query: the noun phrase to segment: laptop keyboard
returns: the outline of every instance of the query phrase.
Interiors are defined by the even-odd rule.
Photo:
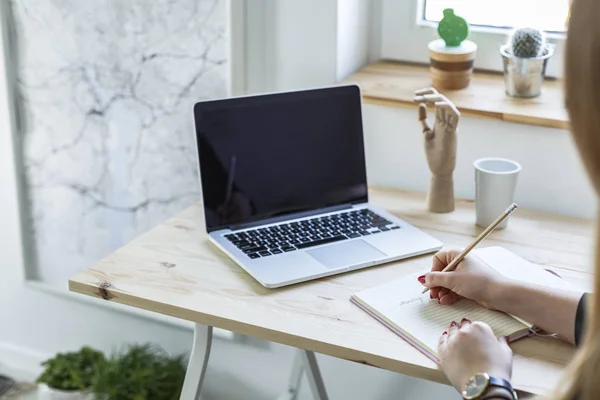
[[[400,228],[399,226],[389,221],[369,209],[362,209],[327,216],[262,228],[236,233],[228,234],[224,236],[250,258],[254,259],[340,241],[379,233]]]

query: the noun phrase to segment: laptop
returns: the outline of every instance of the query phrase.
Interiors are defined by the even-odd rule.
[[[207,231],[211,241],[257,281],[267,288],[274,288],[436,251],[443,247],[441,242],[399,218],[369,203],[361,107],[361,92],[357,85],[339,85],[331,87],[237,97],[199,102],[194,105],[194,113],[203,204]]]

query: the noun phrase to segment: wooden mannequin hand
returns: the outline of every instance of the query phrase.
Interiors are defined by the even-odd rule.
[[[454,210],[454,197],[452,176],[456,163],[457,143],[456,132],[460,114],[452,102],[432,88],[428,88],[416,91],[414,101],[419,102],[419,118],[423,131],[425,152],[429,168],[432,173],[432,178],[427,202],[430,212],[449,212]],[[436,109],[436,116],[433,130],[427,120],[427,105],[434,105]]]
[[[419,102],[419,120],[422,124],[425,144],[425,149],[427,161],[432,174],[438,176],[444,176],[451,175],[454,170],[456,162],[456,150],[457,146],[456,137],[456,131],[460,115],[459,111],[456,108],[446,97],[440,94],[434,88],[429,88],[416,91],[414,101]],[[427,105],[435,105],[436,109],[435,123],[432,130],[427,119]]]

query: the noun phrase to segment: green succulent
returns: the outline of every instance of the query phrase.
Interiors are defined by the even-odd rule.
[[[42,365],[45,369],[43,373],[37,378],[37,383],[43,383],[52,388],[67,391],[84,391],[91,388],[98,369],[106,360],[103,353],[86,346],[83,346],[80,351],[76,352],[59,353],[54,357],[43,362]]]
[[[177,400],[180,396],[186,371],[186,364],[183,356],[171,357],[162,350],[151,345],[131,345],[126,351],[112,355],[106,363],[102,365],[93,386],[93,391],[96,399],[101,400]]]
[[[454,10],[449,8],[443,11],[443,17],[438,26],[438,34],[443,39],[447,46],[451,46],[455,47],[460,45],[469,35],[469,27],[465,19],[454,14]]]

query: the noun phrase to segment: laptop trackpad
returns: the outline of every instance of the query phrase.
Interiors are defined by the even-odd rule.
[[[354,240],[347,242],[307,251],[307,253],[327,268],[337,268],[347,266],[360,264],[368,261],[377,260],[386,256],[386,254],[380,251],[363,240]]]

